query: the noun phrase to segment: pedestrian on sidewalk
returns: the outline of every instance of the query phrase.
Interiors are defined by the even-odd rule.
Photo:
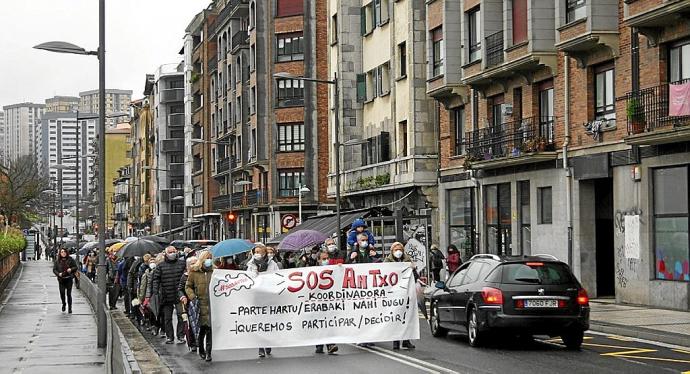
[[[448,255],[447,262],[447,266],[449,274],[450,275],[454,274],[457,269],[462,265],[462,261],[459,252],[457,248],[454,244],[450,244],[447,251]]]
[[[86,260],[87,268],[87,277],[93,282],[95,282],[96,271],[96,267],[98,262],[96,251],[91,250]]]
[[[119,283],[121,286],[121,293],[123,298],[124,304],[124,313],[127,317],[130,315],[132,307],[131,306],[131,296],[130,289],[128,286],[128,279],[129,271],[132,265],[136,259],[133,257],[129,257],[122,260],[118,263],[118,271]]]
[[[71,294],[74,275],[78,270],[78,268],[75,260],[69,256],[67,249],[62,248],[59,253],[58,259],[54,262],[53,271],[57,278],[59,285],[59,290],[62,303],[62,312],[65,312],[66,306],[68,304],[68,313],[72,314],[72,296]]]
[[[201,359],[208,361],[212,361],[212,334],[210,308],[209,287],[212,277],[213,267],[212,254],[208,251],[202,251],[198,253],[198,260],[191,266],[188,278],[185,285],[185,304],[196,300],[198,304],[199,314],[199,321],[198,319],[199,331],[197,339],[198,352]]]
[[[141,320],[140,315],[140,300],[138,297],[138,284],[139,280],[137,276],[139,268],[143,262],[143,259],[139,256],[135,256],[127,274],[126,287],[130,296],[131,308],[129,319],[137,322],[137,325]]]
[[[119,279],[118,274],[118,261],[117,257],[115,253],[111,251],[106,262],[106,273],[108,296],[108,302],[110,310],[116,310],[116,304],[119,297],[120,289]]]
[[[152,289],[160,291],[161,311],[163,318],[163,325],[167,339],[166,344],[175,344],[175,331],[177,333],[178,343],[185,343],[184,337],[183,322],[181,316],[181,308],[177,292],[180,279],[185,270],[186,265],[184,261],[178,258],[178,253],[176,247],[170,246],[166,248],[164,262],[157,266],[153,273],[152,282]],[[173,310],[177,313],[178,320],[177,327],[177,332],[173,328]]]
[[[334,241],[331,239],[327,239],[324,244],[325,244],[325,248],[320,253],[319,266],[337,265],[343,263],[342,259],[338,259],[330,258],[329,248],[327,247]],[[326,348],[329,355],[335,354],[339,349],[336,344],[326,344]],[[316,345],[315,354],[324,354],[324,345]]]
[[[430,248],[431,266],[432,278],[433,282],[437,282],[441,280],[440,273],[443,268],[443,262],[446,258],[440,250],[437,245],[433,244]]]
[[[185,271],[181,277],[178,287],[178,295],[183,307],[183,319],[185,323],[184,329],[188,347],[193,352],[197,352],[196,340],[190,325],[187,305],[189,300],[189,298],[186,292],[186,284],[192,267],[198,262],[198,258],[195,256],[186,257],[185,264],[186,262],[186,267]],[[184,318],[185,314],[187,318]]]
[[[391,245],[391,252],[389,256],[383,262],[402,262],[409,263],[412,268],[415,281],[419,280],[419,276],[416,269],[413,261],[411,257],[404,253],[404,246],[401,242],[396,242]],[[410,340],[404,340],[402,343],[403,347],[409,349],[414,349],[415,347]],[[400,350],[400,341],[393,341],[393,350]]]
[[[139,282],[138,296],[139,300],[146,300],[151,274],[157,265],[155,258],[148,254],[144,255],[144,263],[142,263],[141,268],[145,267]],[[150,331],[156,328],[156,318],[154,313],[149,309],[149,305],[144,301],[142,304],[142,318],[145,330]]]
[[[267,256],[268,248],[264,246],[255,247],[252,259],[247,264],[247,271],[251,273],[256,277],[264,273],[270,273],[279,271],[279,267],[275,261]],[[270,348],[259,348],[259,357],[263,358],[267,355],[271,355],[272,349]],[[273,248],[270,249],[274,252]]]

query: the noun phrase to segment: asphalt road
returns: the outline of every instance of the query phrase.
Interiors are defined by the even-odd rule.
[[[244,374],[257,373],[393,373],[397,374],[412,373],[628,373],[677,373],[690,372],[690,350],[638,341],[622,337],[588,333],[582,351],[568,351],[561,345],[560,339],[538,338],[531,342],[520,341],[510,338],[496,339],[487,346],[480,348],[470,347],[465,336],[458,334],[452,334],[443,339],[431,337],[426,320],[421,320],[421,339],[415,342],[417,349],[411,350],[392,351],[392,343],[379,343],[372,350],[349,345],[341,345],[338,354],[330,356],[314,354],[314,347],[284,348],[274,349],[272,356],[260,360],[256,350],[214,351],[212,363],[203,362],[183,344],[165,345],[163,339],[145,334],[174,373],[215,373],[240,372]]]

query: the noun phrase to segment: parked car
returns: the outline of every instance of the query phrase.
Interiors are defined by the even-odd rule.
[[[438,282],[435,289],[426,295],[429,308],[429,322],[432,335],[436,337],[444,337],[450,330],[468,333],[470,346],[480,346],[490,333],[512,334],[530,338],[534,335],[560,336],[568,349],[579,349],[583,340],[584,333],[589,327],[589,299],[587,293],[573,274],[568,265],[549,255],[540,255],[512,257],[482,254],[474,256],[464,264],[445,282]]]

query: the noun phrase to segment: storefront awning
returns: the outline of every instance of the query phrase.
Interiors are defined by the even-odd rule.
[[[337,232],[337,219],[336,214],[332,213],[333,214],[320,215],[308,218],[301,224],[278,236],[268,240],[266,244],[273,245],[278,244],[289,234],[302,230],[314,230],[327,235],[331,235]],[[362,210],[352,211],[341,213],[341,223],[342,227],[339,229],[349,228],[354,220],[357,218],[362,218],[368,215],[369,211],[367,208]]]
[[[204,218],[216,218],[221,217],[221,214],[219,213],[205,213],[201,214],[193,216],[193,218],[197,219]]]
[[[201,223],[199,222],[194,222],[187,225],[182,226],[163,232],[157,233],[151,235],[161,236],[161,237],[170,235],[201,225]]]

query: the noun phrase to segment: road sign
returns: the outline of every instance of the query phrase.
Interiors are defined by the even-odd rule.
[[[282,216],[281,220],[281,224],[284,229],[288,230],[294,228],[297,224],[297,219],[296,215],[292,214],[286,214]]]

